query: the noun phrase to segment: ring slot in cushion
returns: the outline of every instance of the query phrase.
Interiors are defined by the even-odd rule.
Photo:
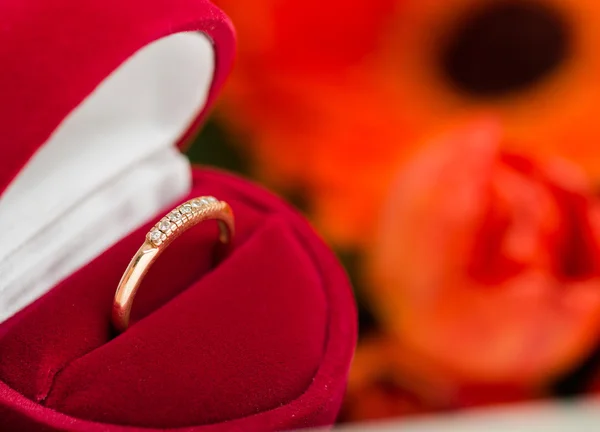
[[[0,380],[34,401],[76,418],[112,424],[152,427],[176,427],[217,423],[278,409],[301,399],[314,380],[324,362],[332,327],[332,312],[339,313],[330,303],[329,271],[336,273],[338,265],[298,216],[277,199],[262,200],[267,194],[254,188],[239,180],[230,180],[222,174],[196,172],[191,196],[211,194],[230,203],[236,215],[237,233],[233,251],[228,254],[218,247],[216,223],[207,222],[199,225],[175,241],[159,259],[143,283],[134,308],[134,325],[116,339],[110,330],[109,315],[113,294],[123,270],[143,240],[152,220],[56,287],[48,294],[0,326]],[[324,376],[340,398],[354,338],[354,311],[347,298],[340,298],[348,318],[333,323],[348,322],[344,329],[336,328],[334,334],[344,334],[347,340],[336,342],[342,350],[330,365],[341,377]],[[326,400],[330,398],[326,384],[322,391]],[[282,418],[282,427],[291,418]],[[295,422],[300,427],[306,420]]]

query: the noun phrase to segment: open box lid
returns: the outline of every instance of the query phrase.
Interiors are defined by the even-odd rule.
[[[185,193],[190,183],[189,162],[176,148],[200,122],[213,102],[231,67],[235,45],[234,33],[227,17],[207,0],[154,0],[142,3],[113,0],[91,1],[66,0],[47,2],[32,0],[0,2],[0,123],[2,156],[0,160],[0,224],[3,228],[0,245],[0,322],[52,287],[56,282],[88,262],[119,239]]]

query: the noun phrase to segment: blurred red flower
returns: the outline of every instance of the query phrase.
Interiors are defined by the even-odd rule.
[[[351,422],[429,413],[454,408],[457,400],[457,390],[454,385],[436,371],[414,359],[402,349],[398,340],[392,337],[380,335],[362,341],[354,358],[347,391],[341,416],[342,421]]]
[[[402,341],[403,347],[430,367],[458,382],[511,384],[534,387],[542,385],[563,374],[591,353],[597,345],[600,332],[600,204],[581,172],[561,162],[535,159],[501,150],[502,139],[496,122],[482,121],[443,137],[427,147],[401,172],[388,197],[372,257],[370,296],[388,329]]]
[[[383,196],[382,184],[389,180],[386,171],[380,169],[380,164],[390,162],[380,150],[389,146],[389,133],[397,143],[404,135],[395,132],[394,116],[384,113],[392,109],[385,95],[373,90],[372,85],[377,80],[376,63],[383,29],[387,28],[396,7],[396,0],[357,1],[350,5],[345,2],[309,0],[298,2],[286,0],[265,0],[249,1],[215,0],[232,18],[238,33],[239,48],[237,63],[224,91],[217,114],[230,130],[237,132],[242,144],[249,147],[256,167],[254,174],[271,186],[283,192],[298,194],[308,199],[311,216],[323,233],[341,243],[353,244],[360,230],[371,224],[371,216],[355,203],[358,195],[366,208],[379,202]]]
[[[503,384],[487,385],[454,380],[433,364],[426,362],[417,354],[403,346],[401,340],[393,336],[380,334],[363,340],[356,353],[353,363],[347,392],[340,420],[350,422],[427,414],[483,405],[500,404],[533,399],[542,395],[538,390],[514,384]]]
[[[600,172],[600,158],[596,156],[600,133],[596,118],[596,102],[600,97],[600,55],[600,3],[595,0],[507,0],[484,2],[477,0],[376,0],[351,2],[306,0],[300,2],[288,0],[215,0],[231,16],[239,34],[239,58],[225,91],[218,114],[229,128],[236,131],[255,159],[257,175],[271,186],[287,192],[299,192],[307,198],[313,220],[327,237],[343,246],[364,246],[375,230],[375,217],[396,171],[432,132],[438,132],[479,110],[490,110],[501,116],[512,150],[548,155],[558,154],[577,162],[596,177]]]

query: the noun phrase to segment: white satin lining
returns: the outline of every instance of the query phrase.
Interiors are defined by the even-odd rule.
[[[205,105],[214,71],[214,53],[212,43],[202,33],[180,33],[157,41],[140,50],[112,74],[66,118],[29,162],[0,198],[0,321],[4,320],[46,292],[59,281],[75,271],[189,191],[191,180],[189,161],[173,146]]]

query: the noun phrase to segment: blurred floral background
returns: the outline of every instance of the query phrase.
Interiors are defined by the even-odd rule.
[[[593,0],[357,0],[353,2],[309,0],[215,0],[231,16],[239,36],[238,61],[217,108],[189,151],[193,161],[239,172],[272,189],[301,209],[338,254],[353,280],[360,309],[361,333],[341,421],[413,415],[545,398],[564,398],[600,390],[600,122],[596,119],[600,100],[600,3]]]

